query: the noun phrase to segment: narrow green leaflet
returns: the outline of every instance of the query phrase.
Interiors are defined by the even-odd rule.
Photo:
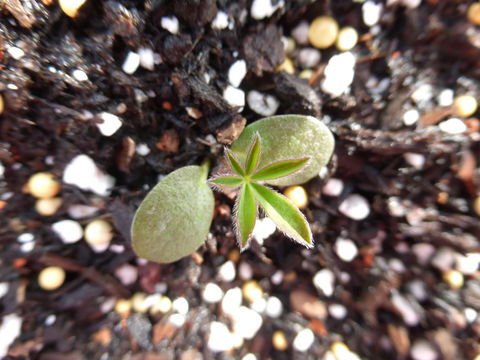
[[[210,184],[217,187],[224,188],[238,187],[239,186],[243,183],[243,179],[242,177],[234,176],[220,176],[218,177],[209,179],[208,182]]]
[[[138,255],[146,259],[157,262],[166,263],[175,261],[194,252],[205,240],[212,222],[214,207],[214,198],[212,190],[206,183],[206,179],[208,171],[208,165],[201,166],[189,166],[181,168],[169,174],[151,190],[138,209],[134,218],[131,231],[133,248]]]
[[[281,230],[288,236],[305,246],[310,248],[313,247],[313,240],[311,231],[304,215],[287,199],[283,196],[261,185],[254,183],[251,184],[256,199],[264,210],[266,214],[277,226]]]
[[[234,172],[241,176],[245,176],[245,172],[240,163],[236,157],[230,150],[226,149],[225,148],[226,155],[231,167]]]
[[[246,175],[249,175],[253,173],[257,167],[259,162],[260,154],[261,150],[260,137],[258,132],[256,132],[246,158],[245,169]]]
[[[257,214],[257,207],[251,184],[247,183],[242,186],[241,191],[237,198],[235,209],[237,238],[240,242],[240,246],[243,250],[247,244],[252,232],[255,225]]]
[[[252,181],[262,181],[276,179],[289,175],[303,168],[309,161],[311,157],[304,157],[306,158],[280,161],[270,164],[259,170],[252,175],[251,178]]]

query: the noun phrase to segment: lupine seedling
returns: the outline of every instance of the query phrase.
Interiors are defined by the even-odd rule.
[[[132,244],[135,251],[139,256],[152,261],[163,263],[173,262],[194,252],[205,241],[212,222],[214,209],[214,196],[209,184],[216,188],[239,188],[234,210],[235,226],[239,246],[242,250],[246,248],[256,222],[258,206],[274,221],[279,229],[294,240],[307,247],[313,247],[312,233],[305,218],[301,212],[284,197],[265,185],[282,186],[302,184],[317,176],[322,168],[328,163],[334,148],[334,138],[328,128],[316,118],[300,115],[283,115],[261,119],[247,126],[230,148],[225,150],[229,174],[214,177],[207,180],[209,171],[208,162],[200,166],[186,166],[172,172],[156,185],[145,198],[136,213],[132,225]]]
[[[284,233],[296,241],[308,247],[312,246],[312,234],[305,216],[285,197],[262,184],[264,181],[278,179],[296,172],[306,166],[311,157],[296,159],[281,160],[267,165],[261,168],[258,166],[261,155],[261,139],[258,131],[254,137],[247,154],[245,162],[241,163],[230,149],[225,149],[226,159],[229,166],[230,174],[222,175],[207,180],[214,188],[225,189],[239,188],[234,208],[235,227],[237,239],[241,250],[246,247],[254,229],[257,216],[258,203],[266,214],[277,226]]]

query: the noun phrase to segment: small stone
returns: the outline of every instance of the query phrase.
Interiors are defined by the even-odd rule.
[[[153,305],[150,309],[150,315],[154,315],[158,313],[165,313],[169,312],[172,308],[172,301],[166,296],[162,296],[158,302]]]
[[[425,301],[428,297],[428,291],[426,287],[425,283],[420,280],[414,280],[407,284],[407,287],[410,293],[414,296],[416,300],[421,301]]]
[[[313,333],[310,329],[306,328],[298,332],[294,339],[293,344],[293,348],[298,351],[301,352],[305,352],[313,345],[314,339],[315,338]]]
[[[231,106],[235,107],[239,107],[243,108],[245,104],[245,95],[244,91],[234,87],[230,85],[229,85],[224,89],[223,96],[224,98]]]
[[[0,116],[3,113],[4,109],[4,101],[2,96],[0,93]],[[3,168],[3,166],[0,166],[1,167]]]
[[[339,29],[338,24],[335,19],[329,16],[320,16],[313,20],[310,26],[308,36],[310,43],[315,47],[321,49],[325,49],[329,47],[334,44],[337,38]]]
[[[247,95],[247,101],[248,105],[253,111],[262,116],[268,117],[274,115],[278,109],[280,102],[275,96],[254,90],[250,90]]]
[[[335,243],[334,248],[337,255],[340,259],[346,262],[349,262],[353,260],[358,254],[358,249],[354,242],[350,239],[338,238]]]
[[[362,15],[365,25],[370,26],[377,24],[380,19],[381,14],[383,9],[383,5],[372,0],[368,0],[363,4],[362,9]]]
[[[464,309],[464,311],[465,317],[468,323],[471,324],[476,321],[477,317],[478,317],[478,313],[475,309],[468,307]],[[1,295],[0,297],[1,299]]]
[[[341,29],[340,28],[336,42],[336,46],[338,50],[342,51],[346,51],[350,50],[355,47],[358,41],[358,34],[356,30],[352,27],[348,26]]]
[[[475,212],[479,217],[480,215],[480,196],[477,196],[474,202],[474,203],[473,207]]]
[[[310,80],[310,79],[314,73],[313,70],[309,69],[303,69],[299,74],[299,78],[301,79]]]
[[[284,332],[280,330],[278,330],[273,333],[272,338],[272,343],[275,349],[279,351],[285,351],[288,347],[288,342]]]
[[[69,206],[67,210],[68,216],[74,219],[78,219],[87,218],[95,215],[99,210],[97,207],[80,204],[74,204]]]
[[[303,68],[312,68],[318,65],[321,59],[321,54],[319,50],[312,48],[307,47],[302,49],[298,52],[297,60],[299,65]]]
[[[77,80],[81,82],[83,82],[88,81],[88,77],[86,73],[83,70],[77,69],[72,72],[72,76]]]
[[[450,248],[442,247],[436,251],[434,256],[432,257],[431,261],[431,265],[443,272],[450,270],[452,268],[455,261],[454,253],[453,252]]]
[[[44,324],[46,325],[44,326],[50,326],[54,324],[56,320],[56,315],[52,314],[50,314],[45,320]]]
[[[50,198],[38,199],[35,204],[35,208],[38,214],[42,215],[43,216],[51,216],[55,214],[62,204],[62,199],[57,197],[58,198]]]
[[[212,22],[211,27],[212,25],[212,29],[217,30],[222,30],[226,29],[229,25],[228,15],[223,11],[219,10],[221,11],[218,11],[216,16]]]
[[[13,312],[12,314],[6,315],[1,318],[0,333],[0,358],[4,358],[7,356],[9,347],[21,333],[22,329],[22,318]]]
[[[277,4],[273,5],[271,0],[253,0],[250,12],[252,18],[256,20],[260,20],[269,17],[274,14],[276,10],[284,6],[284,1],[282,0],[274,2]]]
[[[334,289],[335,278],[334,274],[331,270],[327,269],[322,269],[315,274],[313,278],[313,283],[316,288],[322,292],[325,296],[329,297],[333,295]]]
[[[218,276],[221,281],[230,282],[234,280],[236,276],[236,272],[235,265],[232,261],[227,261],[219,267],[218,272]]]
[[[414,9],[418,7],[421,4],[422,0],[401,0],[402,5],[409,9]]]
[[[251,266],[247,262],[243,261],[239,264],[238,271],[238,272],[240,279],[245,280],[249,280],[252,278],[253,274],[253,270]]]
[[[480,263],[480,253],[467,253],[466,255],[456,254],[455,257],[456,266],[455,267],[458,271],[465,275],[472,275],[476,273],[479,269]]]
[[[179,30],[179,22],[178,18],[172,15],[170,16],[165,16],[161,18],[160,23],[161,27],[166,30],[172,34],[178,34]]]
[[[31,195],[37,198],[43,199],[48,198],[52,198],[57,195],[60,190],[61,186],[59,182],[55,180],[55,176],[53,174],[46,172],[40,172],[35,174],[30,177],[27,183],[27,187]]]
[[[404,113],[402,118],[403,120],[404,125],[409,126],[411,126],[418,122],[419,118],[420,120],[420,115],[417,109],[410,109]]]
[[[169,317],[169,322],[176,328],[180,328],[184,325],[186,320],[185,315],[176,313],[175,314],[171,314]]]
[[[422,107],[432,99],[433,95],[433,89],[432,85],[428,84],[422,84],[416,90],[415,89],[411,95],[411,100],[415,103]]]
[[[228,79],[231,85],[238,88],[247,73],[247,65],[245,60],[241,59],[234,62],[230,67],[228,71]]]
[[[243,360],[257,360],[257,358],[254,354],[250,353],[249,353],[245,355],[240,359]]]
[[[138,275],[138,271],[137,267],[134,266],[129,264],[123,264],[114,271],[115,276],[117,277],[124,286],[129,286],[133,284],[134,284],[137,279]]]
[[[65,272],[62,268],[55,266],[51,266],[46,268],[45,268],[39,273],[38,278],[38,282],[40,287],[45,290],[53,290],[57,289],[62,286],[65,280],[66,276]]]
[[[147,144],[143,143],[139,143],[136,147],[136,149],[135,150],[138,155],[143,156],[147,156],[151,151]]]
[[[254,310],[258,313],[264,313],[266,309],[267,303],[267,301],[263,298],[259,298],[257,299],[256,299],[251,303],[250,308]]]
[[[309,32],[310,26],[308,22],[304,20],[303,20],[292,30],[291,35],[292,37],[298,44],[303,45],[307,45],[309,42]]]
[[[439,105],[443,107],[447,107],[453,104],[454,98],[454,91],[451,89],[445,89],[441,91],[437,98],[437,101]]]
[[[76,17],[80,8],[85,2],[87,0],[59,0],[59,3],[60,7],[65,14],[72,18]]]
[[[295,72],[295,67],[293,61],[288,57],[286,57],[283,63],[276,67],[275,70],[277,72],[285,71],[286,72],[289,74],[294,74]]]
[[[238,287],[234,287],[236,288],[229,289],[225,294],[225,295],[222,300],[221,305],[222,311],[227,315],[232,315],[234,312],[236,310],[241,306],[242,302],[242,292],[240,288]]]
[[[272,318],[277,318],[281,316],[283,312],[283,305],[280,299],[274,296],[271,296],[267,299],[265,311],[266,315],[267,315]]]
[[[324,185],[322,189],[322,193],[325,195],[334,197],[339,196],[342,192],[344,188],[344,184],[342,180],[337,178],[330,178]]]
[[[432,245],[428,243],[417,243],[412,246],[412,251],[415,255],[419,263],[423,265],[426,265],[434,253],[436,248]]]
[[[20,243],[26,243],[34,241],[35,239],[34,235],[31,233],[22,233],[17,237],[17,241]]]
[[[10,286],[8,282],[0,282],[0,299],[4,297],[8,292]]]
[[[467,17],[468,21],[469,21],[475,25],[480,25],[480,3],[476,2],[473,2],[469,7],[467,13]]]
[[[82,238],[84,233],[82,228],[80,224],[73,220],[61,220],[52,224],[52,230],[59,236],[63,243],[67,244],[71,244],[77,242]]]
[[[187,300],[183,297],[178,297],[180,298],[176,298],[172,303],[172,310],[180,314],[185,315],[188,313],[189,309],[189,304]]]
[[[467,128],[465,124],[461,119],[457,118],[451,118],[447,120],[442,122],[438,125],[439,129],[443,132],[454,135],[464,133],[467,129]]]
[[[233,331],[245,339],[252,339],[258,331],[262,325],[263,321],[262,317],[256,312],[244,306],[241,306],[233,312],[232,317]]]
[[[294,39],[290,37],[282,37],[282,41],[284,46],[284,50],[287,55],[291,54],[296,48],[296,44]],[[308,31],[308,26],[307,28],[307,33]],[[308,38],[307,41],[308,43]]]
[[[246,282],[245,282],[242,287],[242,293],[244,298],[251,302],[254,302],[255,300],[263,297],[263,291],[262,289],[256,280],[250,280]]]
[[[370,207],[368,201],[362,196],[358,194],[351,194],[344,200],[342,202],[339,206],[339,211],[346,216],[351,219],[356,220],[363,220],[369,215],[370,211]]]
[[[92,246],[99,245],[110,244],[113,237],[113,231],[112,227],[109,222],[101,219],[97,219],[90,222],[85,228],[85,239],[88,244]]]
[[[131,299],[132,305],[133,310],[140,313],[145,313],[148,311],[149,307],[147,301],[146,303],[147,293],[138,292],[133,295]]]
[[[419,170],[423,169],[426,160],[424,155],[422,154],[408,152],[404,154],[404,157],[407,163],[413,167],[417,170]]]
[[[413,360],[437,360],[438,358],[438,354],[437,352],[429,342],[425,340],[416,340],[412,346],[410,350],[410,354]]]
[[[332,304],[328,306],[328,311],[330,315],[331,316],[336,319],[339,320],[343,320],[346,316],[348,311],[347,311],[346,307],[340,304]]]
[[[216,303],[218,303],[222,298],[224,294],[222,289],[217,285],[217,284],[209,282],[205,287],[202,294],[202,297],[204,301],[211,304]]]
[[[127,74],[131,75],[136,72],[140,64],[140,56],[137,52],[129,51],[122,65],[122,70]]]
[[[152,49],[147,47],[143,47],[138,49],[138,51],[140,66],[150,71],[154,71],[155,61],[155,55]]]
[[[324,319],[327,317],[327,310],[325,304],[321,301],[315,296],[308,293],[302,290],[295,290],[290,293],[290,302],[293,309],[294,310],[309,318]]]
[[[225,324],[216,321],[210,322],[210,332],[207,344],[208,347],[211,351],[216,352],[228,351],[233,349],[233,339],[232,335]]]
[[[464,284],[464,277],[462,273],[456,270],[451,269],[447,271],[443,274],[443,278],[445,282],[449,284],[451,288],[457,289],[462,287]]]
[[[294,205],[300,209],[305,208],[308,203],[308,196],[305,190],[302,186],[290,186],[285,189],[284,194]]]
[[[397,292],[393,292],[392,299],[392,303],[395,308],[399,311],[406,325],[410,326],[414,326],[418,325],[420,319],[417,313],[411,304],[409,300],[408,300]]]
[[[460,95],[462,96],[458,96],[454,99],[454,103],[456,110],[456,114],[461,117],[464,118],[472,116],[477,110],[478,108],[478,103],[474,96],[468,95]]]
[[[7,48],[7,52],[12,58],[16,60],[20,60],[25,54],[25,53],[21,48],[13,46]]]
[[[123,125],[122,122],[119,117],[110,113],[104,112],[103,112],[99,114],[99,118],[103,121],[101,123],[97,123],[96,125],[100,132],[105,136],[111,136]]]
[[[334,97],[337,97],[343,94],[349,87],[353,81],[355,72],[354,69],[356,61],[355,56],[350,52],[346,52],[332,56],[328,62],[324,72],[325,78],[321,85],[322,90],[326,93]]]

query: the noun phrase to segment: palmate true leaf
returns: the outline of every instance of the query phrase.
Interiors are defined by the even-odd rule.
[[[259,162],[261,150],[260,135],[259,137],[258,131],[255,135],[246,157],[245,165],[245,169],[246,175],[249,175],[253,173],[257,167]]]
[[[251,181],[264,181],[268,180],[277,179],[286,176],[295,172],[303,168],[307,164],[311,157],[304,157],[306,158],[299,159],[285,160],[272,163],[257,171],[251,176]]]
[[[313,247],[313,239],[311,231],[307,221],[305,217],[288,199],[272,190],[255,183],[251,183],[252,190],[256,199],[267,215],[277,226],[283,232],[294,240],[305,246],[310,248]]]
[[[222,188],[233,188],[238,187],[243,184],[243,179],[242,177],[234,176],[217,176],[219,177],[209,178],[208,183],[215,187]]]
[[[232,170],[236,173],[241,176],[245,176],[245,172],[242,166],[237,158],[234,153],[229,150],[230,149],[225,149],[226,157],[229,163]]]
[[[267,184],[284,186],[301,184],[317,176],[323,166],[327,164],[332,154],[334,147],[334,138],[329,129],[319,120],[311,116],[297,115],[282,115],[261,119],[252,123],[246,127],[238,139],[232,144],[231,149],[238,157],[239,161],[245,161],[251,140],[256,132],[260,134],[262,145],[262,152],[258,167],[262,167],[274,162],[287,159],[298,159],[307,156],[312,156],[311,160],[304,168],[297,172],[279,179],[267,180]]]
[[[152,261],[166,263],[175,261],[194,252],[205,240],[213,218],[214,202],[213,192],[206,183],[206,179],[208,171],[208,165],[201,166],[189,166],[178,169],[167,176],[153,188],[144,200],[135,215],[132,226],[132,244],[135,251],[139,256]]]
[[[242,187],[236,201],[234,212],[236,224],[237,239],[239,240],[240,244],[239,244],[242,249],[246,246],[255,225],[257,214],[257,207],[251,184],[245,183]]]

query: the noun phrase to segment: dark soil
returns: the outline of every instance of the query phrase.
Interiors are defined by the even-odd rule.
[[[436,124],[455,113],[453,108],[440,108],[434,99],[446,87],[457,94],[479,95],[480,30],[465,18],[470,1],[424,0],[418,8],[409,9],[397,4],[384,8],[375,36],[363,22],[361,2],[289,0],[270,17],[257,21],[249,16],[251,1],[204,0],[87,1],[74,20],[66,16],[55,1],[4,0],[0,17],[0,92],[6,106],[0,116],[0,161],[5,170],[0,180],[0,283],[8,283],[8,291],[0,300],[0,316],[16,313],[22,320],[21,333],[10,346],[8,359],[239,359],[251,352],[259,359],[320,359],[335,341],[342,341],[362,359],[410,359],[411,346],[420,339],[428,340],[439,359],[472,359],[480,353],[480,319],[466,319],[465,309],[480,310],[480,271],[464,275],[463,287],[451,288],[431,259],[440,249],[452,255],[480,253],[480,224],[473,204],[480,190],[477,162],[480,152],[477,118],[466,119],[469,131],[456,135],[441,132]],[[281,100],[277,114],[300,113],[322,118],[336,136],[336,148],[326,176],[304,184],[311,200],[304,211],[311,224],[316,244],[313,250],[302,249],[278,232],[238,256],[230,217],[231,197],[216,193],[217,209],[208,240],[194,255],[167,266],[138,260],[131,247],[128,229],[135,210],[158,178],[180,167],[218,158],[223,146],[237,137],[243,126],[261,117],[247,106],[240,112],[222,97],[231,63],[240,58],[247,61],[248,72],[240,87],[245,93],[254,89],[274,95]],[[353,51],[358,60],[350,93],[332,99],[321,90],[322,72],[330,57],[338,53],[334,47],[322,51],[322,60],[310,81],[274,69],[286,59],[282,41],[303,20],[311,21],[324,13],[333,16],[341,26],[354,26],[362,37]],[[268,296],[276,296],[283,302],[284,312],[277,320],[262,314],[263,325],[253,339],[226,353],[213,353],[207,346],[211,321],[230,322],[217,304],[206,304],[201,295],[206,283],[215,282],[225,291],[247,281],[246,267]],[[67,164],[78,154],[89,155],[101,170],[115,177],[115,186],[109,196],[102,196],[62,183],[62,206],[53,216],[43,217],[34,210],[35,199],[24,188],[30,176],[39,171],[50,171],[60,179]],[[95,254],[84,240],[65,245],[51,229],[51,224],[70,217],[67,210],[73,203],[98,207],[98,214],[78,220],[83,227],[94,218],[108,219],[116,228],[111,249]],[[142,291],[150,294],[161,291],[170,298],[185,297],[191,305],[184,325],[177,329],[169,323],[169,314],[152,316],[134,311],[121,317],[108,304]],[[320,305],[341,304],[348,310],[345,318],[312,315],[290,298],[294,289],[313,295]],[[128,52],[145,46],[160,54],[164,61],[151,71],[141,67],[131,76],[121,69]],[[371,206],[370,216],[357,222],[339,212],[338,205],[352,193],[364,195]],[[65,285],[54,291],[41,290],[36,279],[41,269],[52,264],[67,270]],[[325,267],[336,275],[335,291],[329,298],[313,286],[313,276]],[[111,137],[102,136],[97,127],[101,111],[118,115],[124,125]],[[341,261],[333,248],[338,237],[352,239],[360,252],[352,262]],[[292,347],[293,339],[301,328],[311,328],[315,335],[314,344],[303,354]],[[401,293],[420,321],[408,325],[392,298]],[[413,91],[426,82],[431,85],[435,97],[420,106],[409,99]],[[217,269],[230,258],[236,262],[237,276],[231,283],[218,280]],[[114,271],[127,263],[139,270],[135,283],[124,286]],[[321,195],[323,185],[331,177],[341,179],[345,184],[340,196]],[[173,35],[160,26],[161,17],[174,14],[180,21],[180,33]],[[219,10],[226,12],[233,25],[231,29],[213,30],[210,25]],[[272,347],[272,334],[276,329],[284,331],[290,346],[282,352]],[[408,127],[401,121],[405,110],[416,107],[422,116],[417,124]],[[426,164],[415,169],[406,159],[405,153],[423,154]],[[17,238],[26,232],[34,235],[35,247],[27,252]],[[387,79],[384,91],[371,91],[370,79]],[[13,45],[22,48],[26,54],[17,60],[6,50]],[[133,151],[136,145],[144,143],[152,150],[144,157]],[[76,68],[88,74],[88,81],[80,81],[71,75]],[[425,297],[416,297],[411,284],[421,284]],[[283,281],[271,281],[273,275],[283,274]],[[434,251],[422,260],[423,249]],[[297,50],[288,55],[296,62]]]

